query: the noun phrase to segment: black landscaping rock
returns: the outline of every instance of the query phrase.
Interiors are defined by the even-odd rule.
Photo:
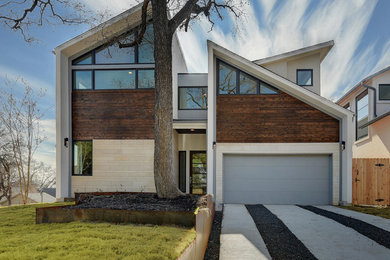
[[[221,211],[216,211],[215,214],[211,231],[210,235],[204,258],[206,260],[217,260],[219,259],[220,247],[220,241],[221,227],[223,214],[223,210]]]
[[[339,223],[351,228],[355,230],[361,234],[390,249],[390,232],[382,229],[378,227],[357,219],[346,216],[325,210],[312,206],[307,206],[297,205],[300,207],[322,216],[329,218]],[[390,260],[390,255],[389,258]]]
[[[317,259],[306,247],[288,228],[281,220],[265,207],[262,205],[245,205],[248,211],[252,217],[267,247],[269,253],[273,260],[286,260],[290,259],[294,260],[299,259]]]
[[[207,201],[206,196],[192,195],[187,195],[172,199],[168,199],[158,198],[155,193],[129,193],[121,194],[99,195],[85,193],[80,195],[78,204],[70,207],[71,208],[87,209],[98,208],[117,209],[121,210],[160,211],[182,211],[193,212],[198,207],[202,208],[207,207]]]

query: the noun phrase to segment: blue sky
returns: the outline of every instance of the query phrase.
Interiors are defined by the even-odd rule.
[[[336,1],[326,0],[282,0],[252,0],[244,9],[245,15],[239,22],[228,14],[222,22],[217,21],[213,30],[209,33],[210,25],[206,20],[197,21],[187,33],[179,31],[179,36],[189,68],[191,72],[207,72],[206,40],[209,39],[251,60],[262,58],[326,41],[335,40],[335,45],[322,64],[321,73],[322,95],[334,100],[364,77],[385,67],[390,65],[390,18],[389,20],[390,0],[340,0]],[[2,79],[6,76],[10,79],[20,76],[27,80],[34,89],[47,88],[47,94],[41,103],[42,109],[48,109],[43,124],[48,140],[41,146],[36,158],[54,166],[55,162],[55,56],[51,53],[55,47],[88,29],[88,25],[71,26],[57,25],[33,29],[31,33],[41,41],[29,45],[24,42],[20,34],[8,31],[5,27],[0,27],[0,85],[4,86]],[[83,0],[87,7],[96,12],[108,9],[111,15],[116,15],[135,4],[136,0]]]

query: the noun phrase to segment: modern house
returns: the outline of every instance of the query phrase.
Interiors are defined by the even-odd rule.
[[[197,194],[212,193],[218,203],[314,204],[327,204],[350,203],[352,199],[352,141],[353,113],[321,96],[320,65],[333,45],[333,41],[327,42],[271,57],[254,61],[248,60],[212,42],[207,41],[208,57],[208,73],[188,73],[179,39],[175,34],[172,47],[173,63],[173,112],[175,177],[179,188],[184,192]],[[132,28],[139,26],[141,19],[141,5],[129,10],[59,46],[55,50],[56,57],[57,149],[57,200],[73,197],[75,192],[118,191],[155,192],[153,171],[154,127],[154,106],[155,102],[153,44],[152,25],[148,26],[146,40],[135,48],[119,49],[116,45],[106,46],[104,40],[113,35],[120,35]],[[122,37],[134,37],[131,33]]]
[[[390,158],[390,66],[364,78],[337,101],[338,104],[354,112],[356,117],[353,134],[354,142],[352,147],[353,151],[353,158]]]

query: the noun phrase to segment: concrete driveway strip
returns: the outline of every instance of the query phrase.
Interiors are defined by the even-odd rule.
[[[281,220],[294,234],[297,238],[301,240],[308,249],[319,259],[352,259],[356,260],[361,259],[389,259],[390,254],[390,250],[370,239],[362,235],[354,230],[325,217],[319,215],[293,205],[284,206],[278,205],[266,205],[267,208]]]
[[[256,226],[244,205],[236,204],[225,204],[224,207],[222,226],[220,241],[220,260],[235,259],[271,259],[265,244],[256,227]]]
[[[383,229],[390,232],[390,219],[388,219],[363,213],[358,212],[328,205],[326,206],[315,206],[318,208],[333,212],[339,214],[354,218],[365,222],[378,227],[379,228]]]

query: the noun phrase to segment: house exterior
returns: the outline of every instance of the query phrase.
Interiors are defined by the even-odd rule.
[[[208,73],[188,73],[179,40],[175,34],[172,47],[173,65],[173,144],[175,170],[174,174],[179,188],[185,193],[202,194],[207,193],[214,194],[217,203],[313,204],[327,204],[350,203],[352,199],[351,177],[352,139],[351,134],[354,113],[320,96],[320,64],[333,45],[333,41],[320,44],[265,59],[250,61],[212,42],[207,41],[208,57]],[[141,6],[138,5],[101,25],[55,48],[56,57],[57,121],[57,200],[73,197],[75,192],[115,191],[154,192],[153,162],[154,136],[154,81],[153,38],[130,50],[121,50],[113,46],[104,46],[103,30],[107,36],[120,34],[139,25],[141,20]],[[149,25],[149,33],[154,29]]]
[[[390,158],[390,66],[389,66],[365,78],[351,89],[337,101],[338,104],[351,110],[355,115],[357,119],[353,125],[354,129],[352,132],[354,142],[352,147],[353,151],[353,158]]]

